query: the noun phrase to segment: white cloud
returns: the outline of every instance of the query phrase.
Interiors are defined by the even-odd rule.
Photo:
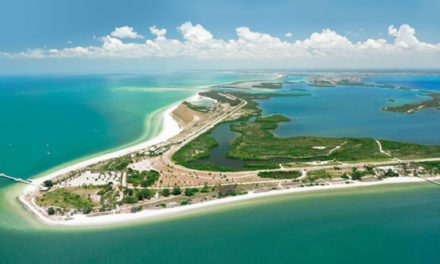
[[[165,39],[166,31],[167,33],[166,29],[159,29],[155,26],[150,26],[152,27],[149,27],[150,32],[154,35],[156,35],[156,39],[161,40]]]
[[[213,39],[213,35],[202,26],[202,25],[198,24],[194,26],[193,26],[191,22],[185,22],[185,23],[181,25],[178,29],[182,34],[185,40],[192,42],[196,42],[200,43],[209,41]]]
[[[293,36],[294,35],[290,32],[287,32],[285,35],[285,37],[289,38]]]
[[[112,33],[111,31],[111,36],[116,37],[122,39],[126,38],[133,39],[142,38],[144,37],[138,34],[138,33],[134,31],[132,27],[126,26],[122,26],[124,27],[117,27]]]
[[[330,29],[325,29],[320,32],[313,33],[305,40],[285,41],[266,33],[254,32],[248,27],[236,27],[236,37],[228,40],[218,39],[200,24],[194,25],[190,22],[185,22],[177,28],[183,40],[166,38],[167,29],[152,26],[148,29],[156,37],[142,42],[122,41],[123,38],[137,38],[141,37],[128,26],[117,28],[108,35],[100,38],[101,45],[70,47],[62,49],[33,49],[16,53],[0,53],[0,55],[12,58],[23,57],[29,58],[66,57],[95,57],[104,58],[108,57],[127,58],[154,57],[181,57],[194,58],[202,60],[251,60],[276,61],[283,64],[296,65],[311,65],[323,63],[330,65],[347,65],[354,62],[360,63],[360,66],[371,65],[380,65],[384,63],[393,63],[399,67],[412,66],[417,62],[421,65],[428,62],[432,65],[440,66],[440,44],[434,44],[422,42],[417,39],[414,29],[408,25],[402,25],[398,28],[390,26],[387,33],[394,39],[391,43],[382,38],[376,39],[371,38],[361,42],[352,42],[346,37]]]

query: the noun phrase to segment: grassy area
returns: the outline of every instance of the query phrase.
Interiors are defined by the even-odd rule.
[[[269,169],[278,169],[280,168],[279,164],[273,163],[253,163],[249,164],[244,164],[244,167],[248,169],[256,170]]]
[[[122,171],[126,170],[128,165],[133,162],[131,155],[127,155],[120,157],[109,160],[101,164],[97,167],[91,168],[92,171],[97,172],[116,171]]]
[[[196,111],[204,113],[208,113],[209,112],[211,108],[207,106],[202,106],[196,105],[186,101],[184,101],[183,104],[190,109]]]
[[[433,175],[435,175],[440,174],[440,161],[431,161],[427,162],[423,162],[413,163],[418,167],[422,167],[428,172]]]
[[[332,175],[328,172],[324,170],[313,170],[308,172],[306,177],[305,180],[305,181],[309,182],[313,182],[320,179],[324,180],[328,180],[332,178]]]
[[[274,129],[278,126],[278,122],[284,122],[290,120],[280,115],[275,115],[262,118],[258,118],[253,122],[242,122],[231,127],[232,130],[242,135],[234,141],[228,151],[228,157],[244,160],[268,160],[280,158],[291,158],[297,161],[327,160],[352,161],[357,161],[369,159],[378,160],[388,159],[389,157],[379,152],[378,145],[373,139],[367,138],[335,138],[313,137],[301,137],[279,138],[274,136],[270,131]]]
[[[295,179],[300,177],[301,176],[301,172],[300,171],[292,170],[290,171],[266,171],[260,172],[259,171],[258,176],[264,178],[285,179]]]
[[[116,208],[117,203],[117,199],[118,201],[120,195],[119,191],[114,189],[112,184],[109,184],[96,193],[100,196],[100,202],[101,206],[100,211],[108,211]]]
[[[274,96],[301,96],[305,94],[289,94],[261,93],[257,94],[238,92],[228,92],[228,94],[248,102],[244,108],[250,109],[252,114],[258,117],[253,121],[249,121],[248,117],[242,119],[246,121],[231,125],[231,130],[240,133],[239,137],[234,140],[228,150],[227,154],[228,158],[252,161],[270,161],[266,164],[248,164],[247,169],[275,169],[279,166],[272,161],[279,159],[287,159],[291,162],[327,161],[352,163],[389,160],[390,156],[380,152],[377,142],[371,138],[332,138],[304,136],[281,138],[274,136],[271,131],[277,128],[279,123],[290,121],[287,117],[281,115],[261,116],[261,112],[255,99],[265,99]],[[179,150],[173,157],[176,162],[185,166],[202,170],[225,171],[235,171],[239,169],[226,168],[211,163],[189,165],[189,162],[194,161],[208,157],[212,147],[217,146],[217,142],[207,135],[202,135]],[[431,146],[382,140],[382,148],[394,157],[405,158],[440,157],[440,146]],[[213,90],[211,94],[217,94]]]
[[[426,100],[422,102],[418,103],[410,104],[406,104],[399,106],[388,107],[384,107],[383,110],[386,111],[411,114],[416,112],[422,109],[433,108],[440,109],[440,93],[429,93],[424,95],[429,96],[432,98],[430,100]]]
[[[75,193],[75,189],[60,188],[49,192],[44,193],[42,196],[36,199],[37,204],[43,207],[51,206],[60,208],[65,209],[70,209],[83,210],[93,208],[94,205],[90,199],[86,195],[82,195]]]
[[[403,159],[414,159],[419,158],[436,157],[440,157],[440,146],[427,145],[423,145],[410,143],[397,142],[385,140],[380,140],[383,150],[389,153],[393,156]]]
[[[174,154],[172,158],[177,164],[186,165],[190,162],[209,157],[210,151],[213,147],[218,146],[218,142],[207,134],[205,133],[190,142],[181,148]]]
[[[147,187],[152,185],[158,180],[160,175],[157,171],[153,170],[147,171],[139,171],[129,168],[127,171],[127,183],[129,183],[133,185],[134,186],[138,186]]]

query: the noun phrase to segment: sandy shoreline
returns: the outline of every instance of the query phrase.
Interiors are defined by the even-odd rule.
[[[48,180],[65,173],[83,168],[99,162],[118,157],[143,149],[153,145],[167,140],[171,138],[180,133],[181,129],[182,130],[172,116],[172,113],[178,106],[182,101],[180,101],[165,109],[162,114],[162,119],[161,130],[159,134],[148,140],[144,142],[122,149],[76,163],[74,164],[60,169],[38,178],[31,178],[32,182],[38,185],[42,184],[46,180]],[[35,191],[36,187],[32,185],[28,185],[24,190],[24,194]]]
[[[238,196],[224,198],[193,204],[182,206],[152,210],[145,210],[135,213],[112,214],[100,216],[94,216],[90,217],[81,214],[72,216],[69,220],[63,221],[58,221],[49,219],[43,215],[40,211],[36,210],[34,202],[30,202],[22,197],[19,197],[20,201],[29,209],[44,223],[51,226],[79,227],[94,226],[100,226],[116,224],[122,224],[164,216],[178,215],[180,213],[186,212],[200,208],[209,207],[222,204],[270,196],[287,194],[300,193],[323,190],[344,189],[348,188],[374,186],[389,184],[414,183],[424,182],[425,180],[415,177],[398,177],[394,178],[385,178],[384,180],[372,182],[356,182],[348,184],[342,183],[322,186],[300,187],[256,193],[251,192],[247,194]]]

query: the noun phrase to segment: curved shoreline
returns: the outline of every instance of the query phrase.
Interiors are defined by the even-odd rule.
[[[131,145],[127,147],[123,147],[114,151],[111,150],[107,153],[101,154],[103,155],[98,154],[94,157],[88,158],[87,157],[77,162],[73,161],[68,163],[73,163],[72,165],[64,166],[61,168],[55,170],[51,169],[45,172],[39,174],[41,177],[36,176],[35,178],[31,177],[32,182],[38,185],[43,183],[46,180],[51,179],[61,174],[86,167],[99,162],[125,155],[130,153],[150,146],[164,141],[178,134],[182,130],[174,119],[171,114],[174,110],[182,102],[179,101],[164,109],[160,109],[157,111],[162,111],[162,120],[160,124],[160,132],[151,138],[143,142]],[[35,186],[29,185],[24,189],[24,194],[35,190]],[[141,137],[142,139],[145,135],[145,132]],[[139,139],[134,142],[140,141]]]

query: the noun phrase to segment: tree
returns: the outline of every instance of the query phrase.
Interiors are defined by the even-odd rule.
[[[192,189],[188,188],[186,188],[184,192],[185,196],[190,196],[194,195],[194,192],[193,194]]]
[[[53,187],[53,183],[52,180],[45,180],[47,181],[43,181],[45,182],[43,183],[45,187],[49,188]]]
[[[167,188],[162,190],[162,195],[166,197],[168,197],[170,194],[170,190]]]
[[[92,207],[89,205],[88,205],[83,208],[83,212],[84,214],[88,214],[92,211]]]
[[[205,182],[205,185],[204,186],[201,190],[202,193],[206,193],[209,192],[209,188]]]
[[[48,210],[48,214],[50,215],[54,215],[55,213],[55,211],[53,207],[49,207]]]
[[[173,189],[173,195],[180,195],[182,192],[179,186],[175,186]]]

